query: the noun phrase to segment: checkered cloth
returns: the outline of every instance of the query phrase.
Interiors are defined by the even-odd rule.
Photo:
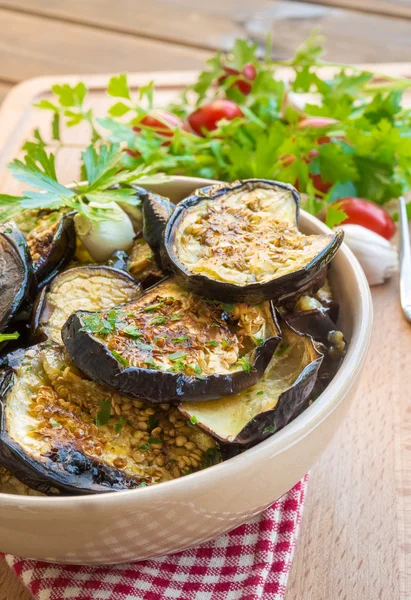
[[[166,600],[170,599],[187,600],[283,600],[285,593],[286,585],[300,523],[307,481],[307,476],[269,508],[249,522],[218,538],[192,549],[169,556],[134,563],[111,566],[96,566],[58,565],[18,558],[10,555],[5,556],[7,562],[37,600]]]

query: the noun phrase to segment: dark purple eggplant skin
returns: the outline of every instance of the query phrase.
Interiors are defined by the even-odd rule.
[[[161,259],[164,270],[175,275],[178,279],[180,284],[193,292],[222,302],[235,303],[243,302],[256,304],[269,300],[282,301],[309,287],[311,283],[329,263],[333,259],[343,240],[344,235],[342,230],[337,231],[327,247],[313,260],[304,268],[276,279],[260,284],[256,283],[243,286],[238,286],[230,283],[217,281],[203,275],[191,274],[179,260],[173,248],[177,228],[186,210],[203,201],[205,197],[216,198],[229,192],[246,186],[273,187],[278,187],[291,191],[297,206],[297,224],[299,216],[299,195],[291,185],[275,181],[252,179],[254,180],[240,181],[223,187],[219,186],[208,186],[197,191],[197,193],[179,203],[169,220],[164,232],[164,241],[161,251]]]
[[[313,310],[296,312],[285,315],[284,318],[288,325],[298,332],[305,333],[311,336],[314,340],[328,346],[328,334],[336,328],[335,322],[330,317],[327,310],[322,311],[318,309],[311,309]]]
[[[6,427],[5,410],[6,397],[14,382],[14,370],[17,366],[23,351],[19,350],[9,356],[7,361],[3,361],[3,368],[0,372],[0,463],[4,466],[20,480],[31,488],[48,495],[85,495],[96,494],[133,489],[143,482],[148,483],[145,479],[132,478],[126,475],[121,471],[89,457],[74,447],[66,446],[55,448],[47,455],[42,456],[40,460],[29,456],[25,451],[9,434]],[[9,362],[7,367],[4,362]]]
[[[70,260],[74,257],[76,250],[76,234],[74,222],[74,218],[75,212],[66,214],[62,217],[54,234],[52,244],[49,252],[34,263],[34,271],[38,284],[38,289],[40,289],[49,283]]]
[[[292,387],[280,396],[276,407],[272,410],[267,411],[258,415],[251,421],[246,426],[239,434],[236,439],[236,443],[243,445],[259,443],[271,435],[284,427],[296,417],[304,407],[317,380],[318,374],[324,357],[320,356],[317,360],[308,365],[302,372]],[[270,432],[264,431],[270,426]]]
[[[1,297],[0,308],[0,332],[4,331],[7,326],[19,310],[30,293],[33,282],[33,267],[28,247],[23,235],[14,223],[4,223],[0,228],[1,257],[6,262],[1,265],[0,280],[0,293]]]
[[[95,381],[131,398],[143,399],[153,403],[166,403],[177,404],[181,401],[204,401],[237,393],[257,383],[270,361],[281,337],[273,305],[271,305],[271,314],[274,330],[279,333],[266,339],[264,343],[254,349],[249,358],[253,366],[250,374],[242,370],[228,375],[213,375],[203,378],[170,372],[159,371],[135,367],[122,367],[117,360],[100,340],[84,329],[83,317],[90,313],[80,311],[70,316],[62,329],[62,339],[72,360],[85,374]]]
[[[140,198],[142,203],[143,227],[143,237],[153,251],[157,263],[161,269],[161,249],[163,242],[163,236],[168,220],[175,210],[176,206],[167,198],[148,191],[143,188],[136,186],[132,186],[136,191]]]

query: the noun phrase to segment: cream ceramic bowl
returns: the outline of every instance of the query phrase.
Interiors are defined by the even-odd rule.
[[[46,561],[76,564],[108,564],[141,560],[182,550],[213,538],[243,523],[264,509],[290,489],[312,466],[327,446],[343,420],[354,394],[354,389],[365,359],[370,339],[372,320],[372,306],[369,288],[363,272],[350,250],[344,244],[333,261],[332,278],[335,294],[341,306],[341,327],[349,341],[348,352],[337,375],[317,400],[290,424],[270,438],[239,456],[207,469],[176,480],[141,489],[86,497],[41,497],[0,494],[0,551]],[[185,197],[196,188],[210,182],[197,179],[177,177],[152,188],[175,200]],[[327,231],[325,225],[310,215],[302,213],[300,227],[307,234]]]

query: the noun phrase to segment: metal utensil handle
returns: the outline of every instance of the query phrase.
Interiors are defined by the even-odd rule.
[[[411,322],[411,245],[405,198],[402,195],[399,199],[399,213],[400,235],[400,297],[402,309],[407,320]]]

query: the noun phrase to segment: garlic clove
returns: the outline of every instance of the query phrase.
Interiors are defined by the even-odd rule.
[[[353,224],[347,224],[338,227],[344,231],[344,241],[355,255],[364,271],[370,286],[382,284],[394,274],[398,271],[399,265],[398,251],[390,242],[378,234],[362,226]]]

